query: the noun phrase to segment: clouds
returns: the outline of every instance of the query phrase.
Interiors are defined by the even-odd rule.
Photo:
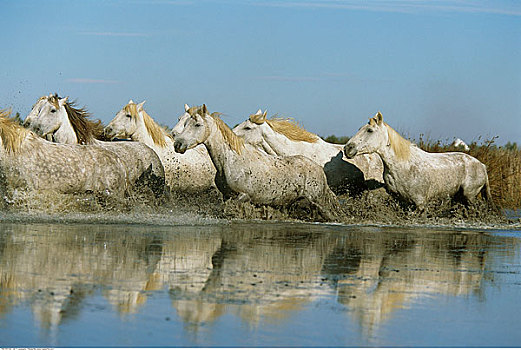
[[[86,78],[72,78],[70,79],[66,79],[66,82],[70,83],[79,84],[116,84],[120,83],[120,81],[114,80],[96,79]]]
[[[325,74],[313,76],[300,76],[278,75],[274,75],[258,76],[254,78],[257,80],[273,81],[284,82],[311,82],[334,81],[344,81],[353,79],[350,75],[338,74],[329,74],[325,73]]]
[[[350,0],[290,0],[286,1],[278,0],[264,0],[260,1],[251,1],[250,4],[258,6],[285,7],[285,8],[332,9],[358,10],[380,12],[390,12],[415,14],[423,12],[466,13],[472,13],[477,14],[481,13],[514,16],[521,16],[521,3],[512,2],[477,0],[472,1],[468,0],[448,0],[444,1],[434,0],[374,0],[370,1]]]
[[[104,31],[106,32],[99,32],[87,31],[85,32],[81,32],[78,34],[83,35],[90,36],[111,37],[146,37],[150,35],[143,33],[121,32],[110,32]]]

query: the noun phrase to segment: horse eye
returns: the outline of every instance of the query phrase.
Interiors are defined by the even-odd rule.
[[[56,111],[56,109],[51,109],[51,113],[55,113]]]
[[[126,114],[126,117],[131,118],[131,115],[130,114]]]
[[[367,129],[368,134],[369,133],[372,133],[373,131],[373,129]]]
[[[246,127],[245,125],[244,130],[251,130],[251,127],[247,126]]]
[[[196,122],[195,127],[200,127],[203,125],[198,123],[197,123]]]

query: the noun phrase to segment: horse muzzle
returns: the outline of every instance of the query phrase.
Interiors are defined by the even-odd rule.
[[[174,143],[174,148],[175,152],[180,153],[182,154],[186,152],[187,148],[186,145],[185,145],[177,140]]]
[[[105,138],[110,140],[111,139],[116,137],[116,136],[112,128],[107,126],[108,127],[105,127],[103,131],[103,135]]]
[[[354,145],[347,143],[344,148],[344,153],[347,158],[351,159],[355,157],[358,152],[358,151]]]

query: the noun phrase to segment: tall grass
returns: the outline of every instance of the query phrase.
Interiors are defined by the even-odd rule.
[[[430,152],[444,152],[457,151],[464,152],[476,158],[486,165],[488,174],[492,197],[497,206],[504,208],[518,209],[521,208],[521,150],[514,144],[508,144],[502,147],[498,147],[495,143],[495,138],[481,142],[474,142],[469,145],[470,150],[466,151],[456,148],[451,144],[444,144],[440,141],[433,141],[424,139],[424,135],[421,135],[417,145],[424,150]]]

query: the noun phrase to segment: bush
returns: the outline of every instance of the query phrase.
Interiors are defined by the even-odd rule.
[[[349,137],[345,136],[338,137],[334,135],[331,135],[323,139],[327,142],[337,144],[345,144],[349,141]]]

